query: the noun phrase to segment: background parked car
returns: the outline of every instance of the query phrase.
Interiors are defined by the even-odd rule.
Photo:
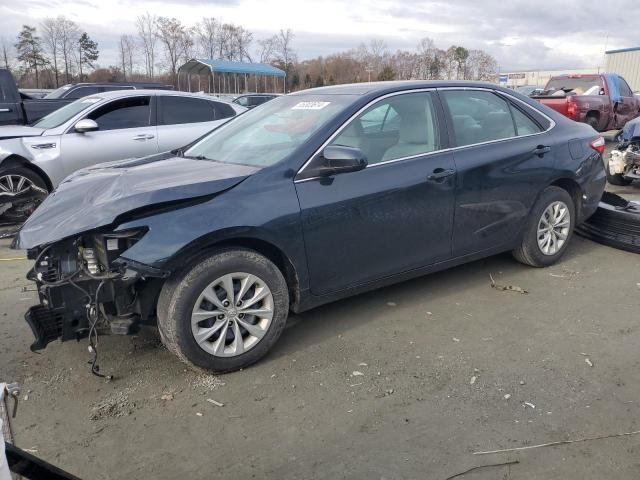
[[[275,98],[276,98],[280,95],[274,94],[247,94],[236,97],[232,102],[247,108],[253,108]]]
[[[542,93],[533,97],[540,102],[573,120],[589,124],[597,131],[604,131],[623,128],[626,123],[640,115],[640,98],[634,95],[626,81],[621,77],[615,74],[601,74],[583,75],[564,75],[552,77],[544,88]]]
[[[523,86],[519,86],[515,88],[517,92],[527,96],[531,96],[538,95],[543,92],[544,88],[533,85],[525,85]]]
[[[27,249],[35,265],[27,277],[36,281],[41,303],[31,308],[26,317],[37,339],[32,348],[43,348],[49,341],[75,339],[88,333],[87,296],[96,315],[109,311],[104,330],[113,333],[134,333],[140,324],[158,323],[161,338],[169,350],[192,365],[221,372],[242,368],[260,359],[278,340],[288,315],[367,290],[509,250],[519,262],[538,267],[551,265],[565,253],[575,227],[596,210],[606,182],[603,161],[604,140],[589,126],[572,121],[521,94],[485,83],[416,81],[357,84],[311,89],[278,98],[242,115],[181,151],[90,168],[71,176],[34,213],[20,230],[14,246]]]
[[[202,95],[160,90],[117,90],[79,99],[46,116],[32,126],[0,126],[0,214],[15,219],[23,218],[33,210],[34,206],[64,178],[75,170],[106,161],[143,156],[171,150],[188,144],[246,109],[240,106]]]
[[[169,89],[173,87],[157,83],[110,83],[92,84],[88,83],[67,85],[47,94],[44,98],[33,97],[19,91],[13,77],[7,69],[0,69],[0,125],[21,125],[32,124],[46,115],[75,100],[85,96],[108,91],[142,88],[149,89]]]

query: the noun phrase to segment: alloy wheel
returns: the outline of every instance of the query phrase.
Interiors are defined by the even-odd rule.
[[[539,248],[544,255],[554,255],[560,251],[564,245],[569,235],[571,222],[569,207],[563,201],[555,201],[548,206],[544,211],[539,221],[537,231],[537,239]]]
[[[255,347],[268,331],[274,314],[274,300],[270,289],[262,279],[249,273],[235,272],[221,276],[209,284],[201,293],[195,303],[191,317],[191,328],[194,339],[199,346],[209,354],[220,357],[231,357],[240,355]]]
[[[27,178],[21,175],[13,174],[8,174],[0,177],[0,194],[4,194],[10,196],[15,196],[21,193],[23,193],[34,187],[33,182]]]

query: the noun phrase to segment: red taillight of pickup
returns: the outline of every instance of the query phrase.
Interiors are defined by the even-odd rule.
[[[604,138],[601,136],[596,139],[590,142],[589,146],[594,150],[600,154],[603,154],[605,150],[605,142]]]
[[[566,104],[567,102],[566,109],[566,116],[571,119],[576,120],[577,120],[578,116],[578,106],[573,97],[574,96],[570,96],[566,97]]]

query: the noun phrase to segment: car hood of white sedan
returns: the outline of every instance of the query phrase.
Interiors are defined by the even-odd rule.
[[[28,126],[0,126],[0,140],[16,138],[27,137],[39,136],[43,134],[45,130],[41,128],[39,128]]]

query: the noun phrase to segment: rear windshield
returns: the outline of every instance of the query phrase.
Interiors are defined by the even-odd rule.
[[[602,77],[594,75],[594,76],[572,78],[570,77],[563,77],[552,79],[547,83],[544,94],[548,95],[552,95],[557,92],[564,92],[565,94],[580,95],[598,95],[602,93],[603,85]]]
[[[102,100],[102,98],[94,96],[92,97],[85,97],[77,100],[47,115],[32,125],[35,127],[45,129],[56,128],[69,120],[82,111]]]
[[[55,99],[62,98],[62,96],[73,86],[71,85],[65,85],[49,93],[42,98],[49,99]]]

